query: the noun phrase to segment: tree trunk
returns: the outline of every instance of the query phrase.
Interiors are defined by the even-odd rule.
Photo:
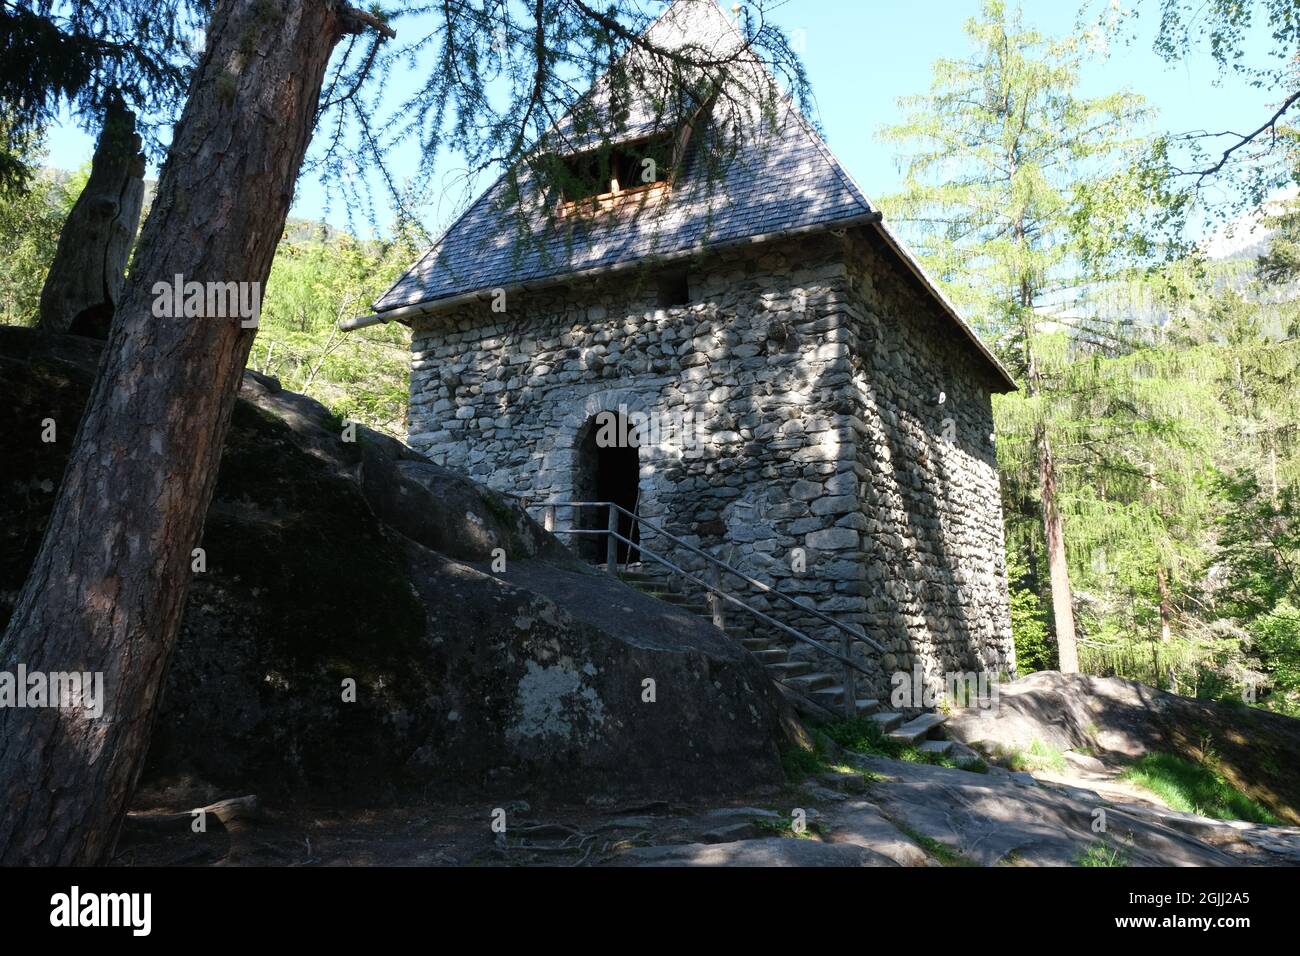
[[[1272,412],[1269,416],[1269,426],[1267,432],[1267,444],[1269,468],[1269,478],[1270,502],[1275,509],[1279,507],[1279,483],[1276,440],[1276,433]]]
[[[127,263],[143,206],[145,159],[140,151],[141,139],[135,131],[135,117],[118,98],[109,104],[86,186],[72,208],[60,234],[56,254],[41,293],[39,327],[52,332],[82,334],[106,339],[116,303],[122,298]]]
[[[1159,614],[1161,625],[1161,641],[1167,643],[1171,638],[1171,605],[1167,574],[1164,568],[1160,565],[1157,569],[1157,581],[1159,596]]]
[[[1056,472],[1049,439],[1041,423],[1037,428],[1035,444],[1037,450],[1043,523],[1050,582],[1056,639],[1058,648],[1058,668],[1063,673],[1076,673],[1079,669],[1071,589],[1065,547],[1063,521],[1059,511],[1056,483]]]
[[[1041,414],[1035,426],[1034,445],[1038,468],[1040,499],[1054,620],[1054,629],[1058,650],[1058,668],[1063,673],[1078,673],[1077,643],[1062,518],[1059,510],[1056,469],[1046,425]],[[1027,278],[1021,280],[1020,297],[1028,391],[1031,397],[1039,397],[1042,391],[1042,374],[1033,345],[1035,331],[1033,302],[1035,294]],[[1023,229],[1017,225],[1016,236],[1023,241]]]
[[[169,154],[88,406],[77,434],[42,545],[0,645],[0,668],[103,673],[106,705],[98,720],[75,708],[0,708],[0,863],[93,864],[108,860],[147,749],[159,695],[179,627],[190,575],[191,551],[199,542],[234,401],[255,330],[236,317],[155,317],[156,285],[181,274],[185,281],[265,283],[313,124],[327,62],[342,33],[363,30],[363,16],[333,0],[219,0],[211,17],[203,56]]]

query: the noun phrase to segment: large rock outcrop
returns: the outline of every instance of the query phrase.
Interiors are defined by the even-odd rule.
[[[1123,762],[1149,753],[1170,752],[1198,762],[1210,757],[1228,781],[1289,823],[1300,823],[1300,780],[1293,770],[1300,750],[1300,720],[1240,704],[1184,697],[1126,679],[1049,671],[1036,673],[1000,687],[998,706],[991,710],[970,709],[956,712],[946,726],[952,736],[983,749],[1003,748],[1024,749],[1039,741],[1055,748],[1094,754],[1110,762]]]
[[[746,651],[692,615],[647,597],[579,562],[511,499],[436,465],[390,438],[337,420],[311,399],[281,391],[273,380],[249,372],[234,417],[202,543],[206,569],[195,576],[146,771],[157,782],[189,774],[211,784],[272,792],[310,787],[367,797],[408,787],[489,790],[503,798],[534,791],[568,799],[683,796],[742,789],[781,780],[779,746],[799,731],[762,668]],[[0,625],[6,622],[45,525],[99,356],[96,342],[0,328],[0,549]],[[57,441],[40,440],[46,418],[57,423]]]

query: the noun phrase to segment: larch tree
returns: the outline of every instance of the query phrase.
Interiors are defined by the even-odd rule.
[[[95,864],[108,860],[147,751],[158,699],[177,637],[192,568],[232,411],[256,328],[246,315],[191,315],[158,295],[177,276],[208,289],[233,283],[258,295],[267,278],[313,131],[327,131],[315,168],[347,174],[367,168],[391,186],[384,153],[399,142],[382,130],[418,137],[427,154],[448,143],[484,168],[537,157],[533,147],[558,104],[571,101],[575,81],[600,74],[625,93],[636,79],[617,66],[619,51],[635,44],[660,68],[660,83],[697,84],[702,76],[724,88],[734,68],[751,78],[758,59],[801,91],[803,71],[785,39],[753,4],[724,50],[693,47],[659,50],[640,36],[651,18],[638,0],[592,8],[579,0],[540,0],[518,7],[492,0],[406,5],[393,12],[432,17],[433,27],[393,57],[381,53],[383,39],[394,37],[389,17],[353,8],[341,0],[195,0],[210,15],[182,114],[177,122],[82,422],[34,423],[66,442],[75,426],[70,456],[37,557],[0,642],[0,664],[21,663],[29,672],[102,674],[107,697],[101,717],[74,707],[0,708],[0,863]],[[394,116],[383,117],[377,98],[391,69],[429,68],[429,79]],[[5,76],[0,98],[13,89],[45,89],[40,115],[68,90],[44,83],[50,60],[37,58],[26,77]],[[51,4],[0,2],[0,27],[46,28]],[[126,9],[147,17],[151,4],[135,0],[124,4],[86,3],[106,18]],[[617,110],[601,134],[619,135]]]
[[[97,129],[109,104],[117,102],[143,121],[141,130],[148,153],[159,158],[165,149],[157,133],[170,124],[183,99],[197,56],[193,41],[214,3],[205,0],[0,0],[0,102],[7,121],[0,129],[0,188],[22,187],[34,172],[21,147],[26,136],[55,122],[64,108],[84,128]]]
[[[1264,102],[1257,107],[1244,107],[1242,121],[1229,130],[1195,130],[1158,138],[1154,146],[1157,160],[1166,163],[1169,175],[1197,194],[1211,184],[1225,197],[1211,204],[1222,211],[1260,204],[1272,191],[1290,181],[1294,159],[1284,128],[1300,110],[1300,14],[1294,0],[1141,0],[1128,12],[1108,1],[1104,19],[1131,17],[1134,23],[1155,22],[1154,51],[1170,63],[1185,63],[1194,55],[1207,53],[1221,76],[1233,76],[1262,92]]]
[[[0,863],[88,864],[104,862],[113,845],[145,756],[159,692],[176,638],[196,546],[216,479],[222,445],[255,329],[238,316],[186,317],[184,310],[157,310],[155,285],[179,274],[195,282],[265,283],[309,139],[326,67],[340,37],[372,27],[373,19],[332,0],[302,3],[224,0],[214,8],[206,43],[111,332],[105,357],[76,437],[43,542],[0,645],[4,660],[23,662],[30,672],[103,674],[105,696],[103,720],[73,707],[0,709]]]
[[[1060,669],[1068,673],[1079,669],[1055,424],[1062,412],[1062,382],[1048,366],[1044,352],[1054,334],[1066,331],[1068,340],[1110,349],[1112,330],[1087,309],[1070,308],[1123,263],[1151,252],[1143,238],[1142,210],[1162,218],[1178,203],[1162,191],[1152,168],[1134,163],[1148,143],[1141,135],[1151,116],[1140,97],[1124,92],[1088,99],[1077,95],[1080,67],[1089,54],[1085,37],[1057,43],[1029,29],[998,0],[988,0],[966,29],[975,53],[967,59],[936,61],[930,91],[902,101],[909,117],[883,134],[899,147],[905,179],[901,192],[882,201],[885,214],[905,225],[927,263],[967,307],[1024,385],[1025,395],[1014,397],[1019,423],[1000,443],[1000,457],[1012,465],[1010,479],[1035,486]]]

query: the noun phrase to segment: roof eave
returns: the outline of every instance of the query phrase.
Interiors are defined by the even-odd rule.
[[[892,231],[882,217],[874,223],[878,233],[894,251],[913,274],[987,361],[1005,388],[999,390],[1002,394],[1018,391],[1019,387],[1010,373],[992,351],[988,348],[935,281],[930,276],[904,241]]]
[[[857,215],[829,220],[801,227],[754,235],[692,247],[652,257],[642,257],[590,268],[560,272],[508,285],[479,289],[451,296],[423,301],[385,310],[376,309],[372,314],[340,321],[337,326],[345,331],[393,321],[408,323],[415,319],[434,315],[457,306],[486,300],[503,290],[508,295],[521,291],[537,291],[577,281],[588,280],[643,267],[649,262],[657,267],[692,259],[700,255],[792,237],[879,223],[881,214],[876,210]]]
[[[879,212],[875,210],[856,216],[822,222],[799,228],[739,238],[720,243],[694,247],[657,257],[654,261],[657,266],[690,259],[699,255],[734,247],[758,244],[792,236],[871,225],[981,354],[1004,386],[1002,393],[1019,391],[1015,380],[993,352],[987,347],[900,237],[891,230]],[[452,296],[418,302],[340,321],[338,327],[345,331],[396,321],[408,324],[418,318],[429,317],[459,306],[488,300],[501,289],[508,295],[522,291],[537,291],[565,284],[628,271],[644,264],[647,259],[639,258],[586,269],[567,271],[503,286],[478,289]]]

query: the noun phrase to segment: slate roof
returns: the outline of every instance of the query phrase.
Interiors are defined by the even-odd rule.
[[[481,196],[375,305],[379,312],[468,293],[658,255],[671,254],[729,240],[861,216],[873,209],[791,103],[781,102],[774,118],[759,119],[723,173],[709,179],[706,157],[701,149],[690,150],[668,201],[637,204],[634,198],[614,213],[554,222],[540,202],[528,214],[531,237],[520,237],[518,214],[500,207],[509,187],[503,177]],[[653,42],[674,48],[688,42],[720,51],[740,37],[713,0],[678,0],[646,33]],[[665,118],[633,109],[621,139],[661,127]],[[581,148],[591,144],[590,134],[566,128],[567,116],[552,133]],[[698,146],[704,135],[697,131],[691,145]],[[529,195],[527,176],[521,192]]]
[[[374,305],[377,314],[418,304],[436,307],[438,300],[656,257],[678,255],[746,238],[817,227],[829,229],[875,211],[872,205],[793,103],[783,98],[772,115],[747,122],[726,168],[710,174],[704,149],[690,149],[666,199],[640,204],[632,197],[612,212],[555,220],[538,198],[523,218],[528,235],[520,236],[521,220],[517,210],[504,208],[508,187],[504,176],[485,192]],[[645,33],[659,46],[674,48],[687,44],[718,53],[719,60],[742,41],[738,32],[714,0],[677,0]],[[936,297],[1012,389],[1014,383],[894,235],[884,227],[881,234]],[[625,113],[622,141],[677,121],[684,108],[679,102],[657,111],[646,108]],[[591,145],[591,132],[565,116],[544,138],[545,143],[561,138],[572,152]],[[588,116],[607,108],[600,82],[589,93]],[[535,194],[525,173],[521,185],[521,195]],[[697,148],[705,135],[697,129],[690,144]]]

